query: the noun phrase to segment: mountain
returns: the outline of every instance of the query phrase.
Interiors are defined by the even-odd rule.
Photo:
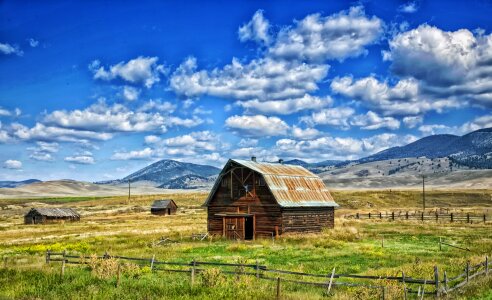
[[[184,177],[181,181],[186,182],[186,176],[191,176],[191,175],[205,178],[216,175],[220,172],[220,169],[212,166],[189,163],[181,162],[173,160],[161,160],[150,165],[123,178],[118,180],[99,182],[97,184],[118,184],[125,183],[129,181],[133,183],[136,182],[149,182],[154,183],[154,185],[162,186],[172,184],[174,180]]]
[[[169,181],[157,187],[159,188],[172,189],[192,189],[207,188],[211,188],[216,180],[217,176],[204,177],[202,176],[190,174],[191,175],[185,175]]]
[[[425,157],[429,158],[450,157],[455,164],[460,164],[476,168],[492,168],[492,127],[475,131],[462,136],[444,134],[428,136],[418,140],[405,146],[389,148],[380,152],[357,161],[360,163],[413,157]]]
[[[296,165],[301,166],[307,169],[316,174],[319,173],[324,172],[343,162],[344,161],[334,160],[327,160],[315,163],[310,163],[297,159],[293,159],[284,162],[285,164]]]
[[[42,182],[40,180],[34,179],[27,179],[29,180],[19,181],[0,181],[0,188],[14,188],[29,184],[38,182]]]

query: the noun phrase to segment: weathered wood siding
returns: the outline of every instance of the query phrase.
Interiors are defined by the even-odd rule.
[[[151,213],[155,215],[166,215],[170,214],[172,215],[176,214],[177,210],[177,205],[173,202],[175,201],[171,201],[168,206],[169,207],[163,208],[157,208],[151,207]]]
[[[232,177],[232,199],[231,196],[231,178],[230,174],[225,176],[227,184],[220,185],[208,206],[208,230],[210,234],[223,235],[223,217],[215,215],[219,213],[249,213],[255,215],[255,231],[259,232],[258,235],[264,234],[265,235],[269,232],[275,232],[275,226],[281,227],[282,222],[281,209],[273,197],[266,185],[258,185],[261,175],[248,169],[244,168],[243,170],[237,169]],[[247,196],[243,185],[248,185],[250,192],[255,192],[256,197],[252,197],[249,193]],[[236,176],[244,180],[244,184],[239,180]]]
[[[320,232],[324,228],[334,228],[334,207],[313,207],[311,208],[282,208],[282,230],[284,233],[297,232]]]

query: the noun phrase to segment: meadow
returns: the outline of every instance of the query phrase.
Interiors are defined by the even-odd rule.
[[[483,260],[486,255],[492,256],[492,223],[467,224],[463,223],[346,219],[345,215],[358,211],[416,209],[421,208],[421,194],[417,191],[334,191],[333,196],[342,207],[336,211],[335,228],[318,234],[284,235],[275,240],[263,239],[252,241],[230,241],[217,238],[200,241],[191,239],[192,233],[206,233],[206,212],[201,206],[207,193],[186,193],[132,197],[130,201],[125,197],[34,199],[21,199],[0,200],[0,256],[4,259],[0,273],[0,298],[13,299],[151,299],[155,298],[176,299],[275,299],[275,283],[259,280],[251,276],[227,276],[213,269],[198,276],[196,284],[191,287],[189,273],[152,273],[149,268],[130,267],[123,272],[120,285],[115,288],[116,274],[109,266],[67,266],[64,277],[60,277],[60,263],[46,264],[44,254],[49,249],[56,252],[65,250],[72,254],[109,254],[148,258],[154,255],[157,260],[188,262],[194,260],[238,263],[258,262],[271,268],[329,275],[335,266],[337,273],[396,276],[402,272],[414,278],[432,278],[435,264],[450,277],[461,272],[468,259],[472,264]],[[427,193],[427,209],[445,208],[458,212],[492,214],[491,190],[460,190],[446,191],[432,190]],[[33,205],[62,205],[76,208],[82,215],[81,222],[41,225],[23,225],[23,214]],[[492,276],[477,279],[463,289],[450,295],[448,299],[492,299]],[[318,299],[326,297],[323,289],[285,283],[282,287],[282,299]],[[335,299],[376,299],[381,296],[378,291],[362,288],[337,288],[330,295]],[[173,198],[180,208],[176,216],[154,216],[149,213],[149,204],[157,198]],[[387,292],[387,299],[402,299],[401,284],[389,283],[395,286]],[[450,243],[470,248],[469,252],[450,247],[439,248],[439,238]],[[171,242],[156,244],[164,237],[169,238]]]

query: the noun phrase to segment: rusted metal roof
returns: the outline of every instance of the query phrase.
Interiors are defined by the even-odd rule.
[[[230,159],[219,176],[205,204],[208,204],[216,190],[224,172],[232,162],[253,170],[262,175],[266,183],[279,205],[283,207],[338,207],[329,191],[322,180],[318,176],[301,166],[276,163],[256,162],[257,161]]]
[[[32,213],[37,213],[44,216],[51,217],[80,217],[80,213],[79,215],[74,209],[70,208],[31,208],[31,210],[26,214],[28,215]]]
[[[151,207],[152,208],[166,208],[172,203],[170,202],[175,202],[171,199],[168,199],[164,200],[158,200],[154,201]]]

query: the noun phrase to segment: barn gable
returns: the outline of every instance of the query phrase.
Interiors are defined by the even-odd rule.
[[[265,181],[267,186],[277,203],[282,207],[338,207],[326,186],[320,178],[308,170],[301,166],[276,163],[269,163],[235,159],[231,159],[227,163],[218,178],[204,205],[207,206],[213,198],[215,193],[220,185],[223,178],[230,168],[231,163],[237,164],[254,171],[262,176]]]
[[[26,214],[24,218],[25,220],[25,224],[29,224],[46,223],[65,220],[70,221],[76,221],[80,220],[80,214],[75,211],[74,209],[70,208],[31,208],[31,210]]]
[[[163,215],[168,215],[175,214],[177,210],[177,206],[175,202],[171,199],[165,199],[163,200],[158,200],[154,201],[151,207],[151,212],[152,214]]]

